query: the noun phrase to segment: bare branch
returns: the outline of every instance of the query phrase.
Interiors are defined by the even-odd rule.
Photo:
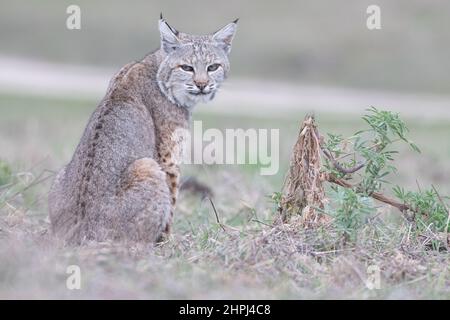
[[[390,205],[396,208],[403,213],[410,211],[417,213],[419,213],[418,212],[409,206],[403,203],[398,202],[380,193],[374,192],[373,193],[369,195],[375,199],[382,202]],[[341,179],[339,179],[335,176],[331,174],[327,174],[325,179],[329,182],[333,183],[346,188],[353,188],[355,187],[351,184]]]
[[[344,174],[351,174],[356,172],[363,168],[365,165],[365,163],[362,163],[351,168],[346,168],[342,166],[339,162],[335,160],[330,151],[322,147],[322,151],[325,155],[332,163],[334,168],[340,172]]]
[[[216,221],[223,230],[224,231],[226,232],[226,230],[224,226],[220,221],[216,208],[214,204],[214,203],[210,197],[208,197],[209,200],[212,206],[216,219]]]

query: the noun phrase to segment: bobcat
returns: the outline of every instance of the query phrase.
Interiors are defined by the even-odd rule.
[[[80,244],[87,240],[101,241],[122,239],[150,243],[158,242],[169,231],[177,198],[180,171],[175,159],[178,142],[172,138],[175,130],[189,128],[192,109],[198,102],[206,102],[213,99],[218,89],[227,76],[230,66],[228,58],[237,25],[237,19],[213,34],[198,36],[178,32],[160,16],[159,25],[161,48],[140,60],[126,65],[112,78],[105,96],[91,116],[71,161],[57,174],[49,193],[49,214],[53,233],[69,243]]]

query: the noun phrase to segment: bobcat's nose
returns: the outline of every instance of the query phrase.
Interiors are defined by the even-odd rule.
[[[208,85],[208,81],[194,81],[195,84],[199,90],[203,92],[203,91],[206,87]]]

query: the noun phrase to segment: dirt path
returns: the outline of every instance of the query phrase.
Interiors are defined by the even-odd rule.
[[[410,116],[437,119],[450,119],[450,96],[399,93],[301,85],[270,81],[238,79],[231,77],[225,84],[222,90],[213,103],[199,107],[200,110],[207,110],[211,112],[224,113],[273,116],[307,111],[345,113],[362,113],[364,109],[372,105],[406,114]],[[100,100],[115,70],[80,66],[61,65],[43,62],[4,57],[0,56],[0,92],[25,94],[30,93],[40,95],[85,98]]]

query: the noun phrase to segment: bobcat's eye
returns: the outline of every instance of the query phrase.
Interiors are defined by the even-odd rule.
[[[216,63],[214,64],[212,64],[207,67],[207,71],[210,72],[216,71],[220,66],[220,64]]]
[[[193,72],[194,70],[195,69],[191,66],[184,64],[186,65],[181,65],[180,68],[184,71],[189,72]]]

